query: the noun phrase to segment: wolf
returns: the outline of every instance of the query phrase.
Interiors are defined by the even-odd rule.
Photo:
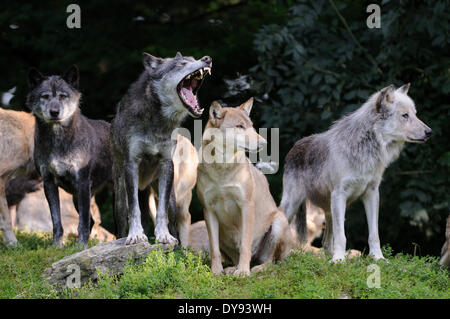
[[[445,234],[446,240],[441,250],[441,255],[440,264],[445,266],[450,267],[450,214],[447,219],[446,228]]]
[[[81,98],[81,94],[79,90],[79,70],[74,64],[61,76],[57,75],[47,76],[42,75],[37,69],[33,68],[29,71],[28,80],[30,91],[27,96],[27,104],[36,118],[34,161],[36,169],[42,177],[45,195],[50,208],[53,226],[53,243],[54,247],[60,247],[64,244],[63,237],[64,232],[61,220],[60,205],[58,186],[73,195],[73,202],[80,217],[78,227],[78,244],[86,249],[91,229],[94,223],[90,213],[91,197],[103,188],[107,183],[112,181],[112,158],[109,146],[109,138],[110,124],[104,121],[89,119],[82,115],[79,106]]]
[[[200,107],[197,98],[197,94],[206,74],[211,73],[212,59],[207,55],[198,60],[184,56],[179,51],[174,58],[159,58],[143,52],[144,70],[137,81],[132,84],[117,106],[117,111],[111,127],[111,147],[114,159],[114,182],[116,191],[115,206],[116,217],[120,226],[117,237],[127,237],[126,245],[147,241],[142,224],[141,217],[149,217],[149,197],[151,185],[157,181],[159,201],[156,217],[155,237],[158,242],[173,245],[178,244],[175,215],[173,209],[168,213],[169,206],[176,207],[173,185],[174,173],[172,153],[176,141],[172,137],[172,132],[181,125],[182,121],[189,115],[196,118],[201,116],[203,111]],[[127,216],[129,223],[128,237],[126,233]]]
[[[26,112],[7,110],[0,108],[0,213],[1,221],[0,225],[3,232],[3,242],[8,247],[16,247],[18,243],[13,230],[11,215],[8,206],[6,195],[6,184],[13,179],[27,174],[31,174],[34,170],[33,154],[34,152],[34,140],[35,120],[32,114]]]
[[[345,207],[361,196],[364,204],[368,223],[370,255],[376,260],[384,258],[381,250],[378,229],[379,199],[379,187],[384,171],[400,154],[405,142],[422,143],[428,140],[432,133],[431,129],[417,118],[415,104],[407,94],[410,84],[406,84],[397,89],[392,84],[375,93],[358,109],[339,120],[326,132],[306,137],[296,142],[285,158],[283,181],[283,193],[280,208],[290,220],[297,214],[299,237],[304,241],[306,221],[303,204],[306,198],[326,212],[326,226],[323,241],[324,249],[332,254],[332,262],[345,259],[346,238],[344,230]]]
[[[210,246],[211,268],[212,272],[217,274],[223,272],[222,257],[231,260],[235,266],[225,269],[226,273],[242,276],[250,275],[251,260],[256,264],[251,271],[257,271],[263,269],[267,264],[287,256],[295,243],[287,220],[283,212],[278,209],[271,195],[267,180],[260,170],[255,167],[245,155],[245,151],[257,152],[266,144],[266,140],[256,132],[249,117],[253,102],[252,98],[238,107],[222,107],[217,101],[211,105],[209,120],[204,131],[202,146],[200,153],[201,159],[198,169],[197,192],[204,209],[204,215],[207,227]],[[226,139],[219,137],[222,133],[226,135]],[[208,152],[215,158],[209,159]]]

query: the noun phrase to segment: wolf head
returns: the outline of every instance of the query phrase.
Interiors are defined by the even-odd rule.
[[[220,132],[219,136],[223,137],[222,141],[216,141],[229,151],[231,149],[235,151],[241,151],[258,152],[267,143],[265,139],[257,133],[249,116],[253,105],[253,98],[249,98],[251,99],[237,107],[222,107],[218,101],[213,102],[210,108],[209,120],[207,128],[211,128],[218,129]],[[217,135],[213,138],[217,139]]]
[[[48,123],[55,123],[62,122],[70,118],[78,108],[81,94],[78,90],[79,76],[79,72],[77,67],[73,65],[61,76],[54,75],[50,76],[43,76],[37,69],[33,68],[28,72],[28,82],[30,90],[27,96],[27,106],[30,108],[34,115]]]
[[[153,80],[154,88],[162,105],[162,111],[166,117],[182,117],[186,112],[193,117],[200,117],[203,112],[198,103],[197,94],[200,87],[206,74],[211,74],[212,60],[209,56],[205,56],[196,61],[193,57],[187,57],[183,56],[178,52],[174,58],[164,58],[155,57],[147,53],[143,53],[143,63],[146,70]]]
[[[376,110],[382,120],[382,134],[389,139],[395,141],[421,143],[426,142],[432,133],[432,130],[416,116],[416,110],[414,102],[407,94],[410,84],[408,83],[397,89],[392,85],[389,86],[379,91],[376,100]]]

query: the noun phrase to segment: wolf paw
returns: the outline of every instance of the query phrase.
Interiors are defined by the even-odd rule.
[[[344,263],[345,261],[345,256],[333,256],[333,257],[330,261],[330,263],[336,264],[340,263]]]
[[[231,274],[235,276],[246,277],[250,275],[250,269],[238,268],[240,267],[235,266],[233,267],[227,267],[225,270],[225,274]]]
[[[171,245],[169,246],[174,246],[178,244],[178,240],[174,237],[168,232],[165,232],[161,233],[156,233],[156,239],[159,243],[166,244]]]
[[[55,239],[57,240],[53,240],[52,245],[55,248],[63,248],[64,244],[65,244],[63,239]]]
[[[148,240],[147,236],[142,232],[142,233],[129,234],[126,240],[126,245],[130,245],[137,244],[143,242],[147,242]]]
[[[8,248],[16,248],[20,247],[20,246],[17,241],[17,240],[15,241],[4,241],[4,245]]]

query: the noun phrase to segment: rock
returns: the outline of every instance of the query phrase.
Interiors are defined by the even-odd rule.
[[[128,259],[132,259],[134,263],[139,263],[143,261],[150,251],[157,249],[167,250],[169,245],[152,245],[147,242],[140,243],[133,245],[125,245],[126,238],[122,238],[117,240],[106,242],[64,258],[54,263],[50,267],[46,269],[43,276],[50,284],[55,285],[57,289],[72,288],[78,288],[91,280],[94,282],[97,280],[97,270],[110,274],[121,274]]]

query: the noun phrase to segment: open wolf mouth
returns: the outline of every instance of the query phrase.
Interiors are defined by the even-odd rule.
[[[198,103],[197,97],[196,95],[207,73],[211,74],[211,67],[203,67],[185,76],[180,82],[177,86],[177,91],[180,98],[184,105],[192,116],[196,117],[200,117],[202,115],[204,108],[201,109]]]

